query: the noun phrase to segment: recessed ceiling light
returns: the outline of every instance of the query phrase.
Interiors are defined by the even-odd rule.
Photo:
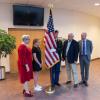
[[[100,3],[94,3],[94,6],[100,6]]]

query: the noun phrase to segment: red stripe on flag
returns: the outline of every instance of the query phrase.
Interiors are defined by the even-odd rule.
[[[51,34],[54,34],[52,33],[48,33],[49,36],[51,41],[54,48],[56,48],[56,47],[53,40],[51,36]]]
[[[51,66],[52,64],[53,63],[49,61],[51,60],[49,60],[47,55],[45,55],[46,57],[47,62],[48,61]]]
[[[54,62],[55,62],[54,58],[52,56],[46,46],[46,49],[49,55],[53,61]]]

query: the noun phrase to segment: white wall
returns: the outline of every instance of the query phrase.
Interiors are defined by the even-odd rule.
[[[54,20],[55,28],[59,30],[60,32],[59,36],[65,38],[67,38],[67,33],[72,32],[76,33],[75,34],[75,39],[79,40],[80,38],[80,33],[83,32],[87,32],[88,34],[88,38],[92,40],[93,41],[94,49],[92,57],[93,58],[91,59],[100,57],[99,49],[100,49],[99,45],[100,29],[100,18],[99,18],[89,15],[79,12],[69,10],[59,9],[53,9]],[[0,28],[4,29],[8,31],[8,28],[15,28],[15,26],[13,26],[13,12],[12,5],[8,4],[0,4]],[[7,57],[7,59],[2,58],[2,64],[6,66],[6,71],[10,71],[9,62],[9,57]],[[46,28],[47,23],[49,14],[49,11],[46,7],[45,12],[45,20],[44,27],[39,27],[42,28]],[[36,27],[21,27],[24,28],[38,28]],[[16,26],[16,28],[21,28],[17,26]]]
[[[100,49],[99,45],[100,29],[100,18],[95,17],[93,16],[78,12],[68,10],[58,9],[54,9],[53,12],[54,18],[55,28],[59,29],[60,33],[59,36],[64,37],[62,38],[67,38],[67,33],[72,32],[74,32],[75,36],[75,39],[80,40],[81,31],[82,32],[87,32],[88,34],[88,38],[92,40],[93,42],[94,49],[92,57],[93,58],[91,59],[100,57],[99,49]],[[46,10],[45,16],[49,16],[48,15],[48,10]],[[47,21],[47,17],[46,18],[46,23]]]

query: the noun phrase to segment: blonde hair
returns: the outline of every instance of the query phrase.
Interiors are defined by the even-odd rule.
[[[38,39],[34,39],[33,42],[33,47],[35,44],[36,43],[40,40]]]

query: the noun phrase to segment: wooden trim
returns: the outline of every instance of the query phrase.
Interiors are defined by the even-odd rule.
[[[13,31],[18,31],[16,30],[24,31],[22,30],[27,31],[28,31],[31,30],[29,31],[36,30],[41,30],[45,31],[45,29],[32,28],[8,28],[8,30]]]
[[[92,61],[99,60],[100,58],[95,58],[90,61]]]

